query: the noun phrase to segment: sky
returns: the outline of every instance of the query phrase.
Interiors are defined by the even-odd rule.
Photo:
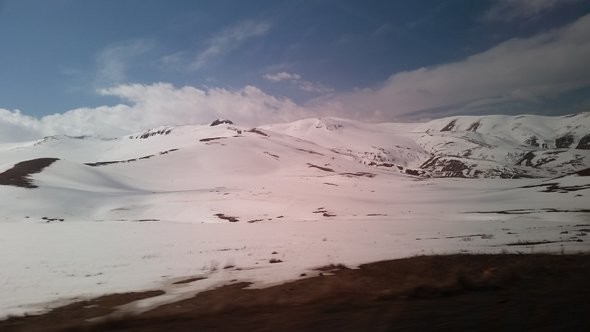
[[[55,134],[114,136],[163,125],[204,124],[221,117],[248,126],[289,121],[309,117],[330,116],[376,122],[420,121],[454,115],[519,114],[562,115],[590,110],[590,0],[424,0],[418,1],[334,0],[312,1],[300,0],[202,1],[180,0],[0,0],[0,142],[27,140]]]

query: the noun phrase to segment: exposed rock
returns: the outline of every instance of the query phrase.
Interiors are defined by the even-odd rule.
[[[476,132],[480,125],[480,123],[481,122],[477,121],[473,123],[468,127],[467,131],[469,131]]]
[[[34,184],[32,180],[29,176],[32,174],[38,173],[59,159],[57,158],[40,158],[36,159],[23,161],[16,164],[11,168],[1,173],[0,174],[0,185],[8,185],[26,188],[37,188],[38,186]]]
[[[211,123],[210,126],[216,126],[222,124],[233,124],[233,122],[229,120],[225,119],[217,119]]]
[[[218,213],[214,215],[220,219],[225,220],[226,220],[230,222],[237,222],[240,220],[237,217],[231,216],[226,215],[222,213]]]
[[[576,149],[586,150],[590,150],[590,134],[588,134],[581,138],[577,146],[576,145]]]
[[[424,175],[426,172],[421,170],[407,169],[405,169],[404,172],[409,175],[418,176]]]
[[[226,137],[211,137],[209,138],[205,138],[198,140],[201,142],[207,142],[211,141],[216,140],[226,139]]]
[[[535,136],[531,136],[530,138],[524,141],[525,144],[536,147],[539,147],[538,138]]]
[[[441,132],[450,131],[454,128],[457,120],[455,119],[448,123],[445,127],[440,130]]]
[[[556,139],[555,144],[556,142],[556,148],[568,148],[572,145],[574,141],[574,137],[569,133],[565,135]]]
[[[311,168],[316,168],[326,172],[335,172],[332,168],[324,167],[316,165],[309,163],[307,163],[308,167]]]
[[[150,129],[139,135],[134,137],[132,136],[128,137],[131,139],[134,138],[141,139],[145,139],[158,135],[168,135],[172,132],[172,128],[166,128],[157,130]]]
[[[444,166],[441,171],[442,172],[447,176],[452,177],[464,177],[463,171],[470,168],[466,165],[466,164],[458,160],[452,160],[447,160]]]
[[[535,156],[534,152],[530,151],[531,152],[527,152],[521,159],[516,162],[516,165],[518,165],[522,166],[522,163],[525,162],[525,165],[530,167],[534,167],[533,163],[532,162],[533,158],[535,158],[536,154]]]
[[[266,137],[270,136],[259,129],[255,128],[251,128],[253,129],[247,130],[247,132],[255,133],[262,136]]]

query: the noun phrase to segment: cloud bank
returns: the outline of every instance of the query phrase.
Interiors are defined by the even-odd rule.
[[[129,84],[98,90],[101,95],[118,97],[126,103],[113,106],[103,106],[95,108],[81,108],[39,118],[27,116],[16,110],[0,109],[0,142],[10,142],[36,139],[41,137],[59,134],[78,135],[100,135],[110,137],[120,136],[125,134],[163,125],[206,124],[217,118],[227,118],[241,125],[250,126],[264,123],[292,121],[296,119],[312,116],[309,111],[297,105],[288,99],[271,96],[251,85],[236,91],[219,88],[214,88],[203,90],[188,86],[178,88],[166,83],[157,83],[151,85]]]
[[[564,92],[590,86],[590,67],[587,62],[590,57],[590,15],[586,15],[575,22],[563,28],[524,39],[511,39],[481,53],[473,55],[461,61],[397,73],[391,76],[384,84],[377,88],[360,90],[329,98],[321,98],[314,101],[315,105],[327,105],[333,112],[359,118],[382,120],[391,120],[419,112],[423,113],[435,109],[459,107],[465,112],[473,112],[472,106],[481,109],[484,104],[490,111],[498,103],[520,102],[534,103],[547,98],[553,98]]]

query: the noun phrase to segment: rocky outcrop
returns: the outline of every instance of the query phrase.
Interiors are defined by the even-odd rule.
[[[211,123],[210,126],[215,126],[223,124],[228,124],[232,125],[233,123],[232,121],[225,119],[217,119]]]

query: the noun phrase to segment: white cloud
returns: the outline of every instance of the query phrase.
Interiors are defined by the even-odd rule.
[[[321,94],[328,93],[334,90],[319,83],[315,83],[308,81],[302,79],[301,75],[294,73],[289,73],[284,71],[273,74],[267,74],[263,75],[264,79],[274,82],[281,82],[286,81],[291,83],[295,85],[299,89],[308,92]]]
[[[38,137],[38,133],[40,128],[40,124],[38,120],[32,117],[24,115],[18,110],[12,111],[0,108],[0,142],[6,142],[30,140]]]
[[[314,107],[327,107],[343,116],[374,118],[378,120],[392,120],[401,115],[444,107],[464,106],[482,100],[522,101],[530,102],[556,96],[563,92],[590,86],[590,67],[587,62],[590,57],[590,14],[563,28],[526,39],[511,39],[488,50],[457,62],[431,67],[397,73],[391,76],[380,88],[359,90],[329,98],[321,98],[313,102]]]
[[[266,74],[262,77],[270,81],[276,82],[297,80],[301,79],[301,76],[297,74],[293,74],[286,72],[278,72],[280,73],[272,74]]]
[[[495,20],[512,21],[518,19],[524,19],[533,18],[554,8],[571,3],[578,2],[581,0],[499,0],[484,14],[484,19],[489,20]]]
[[[56,134],[117,136],[163,125],[206,124],[217,118],[227,118],[239,125],[250,126],[266,123],[291,121],[301,118],[311,116],[311,113],[288,99],[273,97],[255,87],[249,86],[236,91],[219,88],[212,88],[203,90],[188,86],[177,88],[170,84],[159,83],[151,85],[129,84],[100,90],[99,94],[118,97],[126,103],[113,106],[103,106],[95,108],[80,108],[57,114],[37,118],[24,115],[19,112],[0,109],[0,142],[28,140]]]
[[[271,24],[267,22],[244,21],[225,29],[211,38],[207,44],[206,48],[196,55],[196,57],[190,62],[189,67],[192,70],[197,70],[204,66],[213,58],[227,53],[243,42],[248,39],[266,34],[271,29]],[[165,56],[164,61],[169,60]]]
[[[96,77],[96,86],[106,86],[121,83],[127,80],[126,74],[129,61],[153,48],[153,42],[145,40],[134,40],[110,45],[103,49],[96,57],[97,72]]]

